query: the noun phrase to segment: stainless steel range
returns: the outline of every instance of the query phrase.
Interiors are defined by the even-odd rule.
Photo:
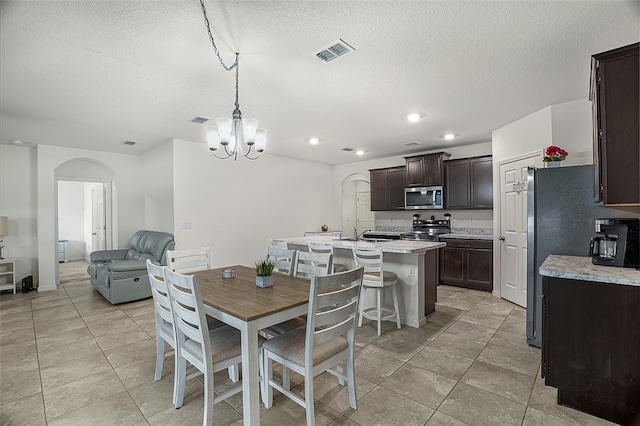
[[[439,235],[450,233],[450,220],[413,220],[413,232],[401,234],[401,240],[414,240],[439,241]]]

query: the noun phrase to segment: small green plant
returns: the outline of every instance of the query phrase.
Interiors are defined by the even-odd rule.
[[[264,261],[256,261],[255,264],[256,275],[262,277],[267,276],[271,276],[273,270],[275,266],[274,264],[263,260]]]

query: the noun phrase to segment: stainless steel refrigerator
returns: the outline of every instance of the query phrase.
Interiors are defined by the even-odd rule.
[[[595,234],[595,218],[620,217],[622,212],[594,204],[594,167],[590,165],[541,169],[529,169],[528,176],[527,211],[528,215],[527,246],[527,343],[541,348],[542,342],[542,278],[538,273],[538,269],[549,254],[580,256],[589,256],[589,246],[591,237]]]

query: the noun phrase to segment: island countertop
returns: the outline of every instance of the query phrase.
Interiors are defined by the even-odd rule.
[[[276,238],[289,244],[306,245],[311,242],[312,243],[325,244],[330,243],[336,248],[345,249],[350,249],[355,246],[359,248],[381,248],[383,252],[392,253],[409,253],[416,254],[423,253],[427,251],[441,248],[447,245],[443,242],[436,242],[408,240],[390,240],[379,242],[372,242],[361,240],[355,241],[334,239],[320,236],[309,236],[307,237]]]
[[[540,267],[539,270],[540,275],[544,276],[571,279],[635,286],[640,286],[640,272],[634,268],[628,268],[596,265],[592,264],[591,257],[549,255]]]

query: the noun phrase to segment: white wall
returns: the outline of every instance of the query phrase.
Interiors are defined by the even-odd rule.
[[[141,168],[145,171],[138,176],[144,183],[145,190],[144,201],[144,225],[146,229],[171,233],[174,234],[173,203],[173,141],[169,140],[163,144],[141,155],[140,158]]]
[[[71,160],[85,159],[84,165],[100,164],[113,172],[112,190],[114,199],[111,215],[113,233],[112,238],[114,248],[126,245],[131,235],[144,225],[143,203],[145,190],[140,182],[140,161],[138,156],[117,154],[95,151],[56,147],[45,145],[37,145],[37,238],[39,291],[56,289],[57,246],[55,220],[56,169],[65,177],[82,179],[88,173],[92,173],[88,166],[74,170],[72,168],[58,167]]]
[[[332,178],[332,166],[264,154],[255,162],[240,157],[237,161],[216,159],[207,149],[206,145],[174,139],[174,214],[176,249],[210,246],[213,267],[236,264],[253,265],[254,261],[264,257],[266,248],[271,238],[301,236],[306,231],[317,230],[323,224],[328,224],[332,230],[339,221],[340,215]],[[182,222],[190,222],[193,229],[181,229]]]
[[[77,181],[58,181],[58,240],[68,240],[67,249],[68,257],[68,261],[84,259],[86,250],[85,237],[85,196],[84,191],[85,183]]]
[[[2,238],[4,247],[3,252],[3,258],[16,258],[16,278],[19,283],[22,278],[33,274],[34,284],[38,282],[37,265],[37,226],[36,219],[37,213],[36,184],[36,153],[34,149],[11,145],[0,144],[0,216],[7,216],[9,223],[9,235]]]

